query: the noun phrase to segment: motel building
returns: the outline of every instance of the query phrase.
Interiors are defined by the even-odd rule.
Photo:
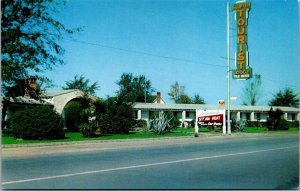
[[[157,112],[173,112],[173,115],[177,117],[181,122],[185,126],[186,126],[185,122],[189,122],[196,119],[196,110],[202,110],[206,111],[215,110],[223,110],[227,115],[227,109],[226,111],[227,106],[212,105],[202,104],[174,104],[166,103],[161,97],[159,91],[156,98],[153,103],[134,103],[133,107],[135,111],[136,120],[145,120],[149,128],[150,124],[150,117],[152,113]],[[241,121],[266,122],[268,117],[268,113],[272,107],[270,106],[230,106],[230,114],[231,120],[234,119],[237,121]],[[272,106],[273,110],[280,109],[284,113],[283,118],[291,122],[300,120],[300,109],[292,107],[282,107]]]

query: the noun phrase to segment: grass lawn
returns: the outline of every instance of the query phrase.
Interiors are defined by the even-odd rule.
[[[166,137],[187,136],[193,136],[194,132],[194,128],[187,128],[189,129],[181,128],[177,128],[176,130],[170,133],[162,135],[156,135],[151,132],[147,131],[148,132],[134,132],[130,134],[124,134],[104,135],[100,135],[94,138],[86,138],[82,137],[81,133],[77,132],[67,132],[65,135],[66,139],[52,140],[18,140],[12,137],[2,135],[2,144],[21,144],[36,143],[40,143],[61,142],[79,141],[98,140],[103,140],[122,139],[126,139],[147,138],[157,138]]]
[[[244,132],[249,133],[299,133],[299,128],[296,127],[292,127],[287,130],[282,130],[272,131],[268,131],[268,129],[263,127],[246,127],[244,131]]]
[[[177,128],[172,132],[167,134],[161,135],[156,135],[151,132],[147,131],[140,131],[134,132],[130,134],[126,134],[104,135],[100,135],[94,138],[86,138],[82,137],[81,133],[77,132],[76,133],[72,132],[67,132],[65,135],[66,139],[52,140],[19,140],[8,136],[2,135],[2,144],[18,144],[39,143],[62,142],[80,141],[97,140],[104,140],[123,139],[127,139],[150,138],[172,137],[183,136],[193,136],[194,134],[194,128]],[[246,128],[244,132],[249,133],[278,133],[282,132],[297,133],[299,132],[299,128],[291,128],[287,131],[282,130],[276,131],[268,131],[267,128],[257,128],[253,127],[249,128],[250,127]],[[206,133],[221,134],[223,130],[215,131],[210,131],[206,128],[199,128],[199,132],[202,133]]]

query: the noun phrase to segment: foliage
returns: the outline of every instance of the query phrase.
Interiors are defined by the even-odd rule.
[[[285,128],[281,125],[284,125],[285,122],[279,122],[281,121],[281,117],[283,114],[283,113],[280,109],[276,109],[274,112],[272,106],[269,112],[268,111],[269,117],[268,116],[267,121],[266,125],[269,131],[270,130],[278,130],[283,128],[283,129]]]
[[[245,129],[245,123],[244,122],[240,120],[241,121],[237,121],[236,124],[236,131],[241,132],[243,132]]]
[[[146,79],[145,75],[134,76],[130,73],[124,73],[121,75],[121,79],[117,82],[117,85],[119,85],[119,89],[117,93],[117,96],[119,96],[123,97],[125,103],[126,102],[146,102],[151,103],[153,100],[154,96],[151,94],[155,91],[152,87],[151,81]]]
[[[134,121],[136,122],[135,127],[146,128],[147,126],[147,121],[142,119]]]
[[[62,88],[65,90],[70,89],[78,89],[82,91],[87,94],[94,95],[96,90],[97,90],[101,87],[99,86],[97,81],[91,84],[89,84],[90,82],[90,80],[85,78],[83,75],[77,76],[79,75],[75,75],[74,80],[66,81],[66,86]]]
[[[184,91],[185,91],[185,86],[181,86],[177,81],[175,83],[171,85],[171,89],[169,93],[168,94],[175,103],[188,104],[205,104],[205,101],[198,95],[200,94],[196,94],[195,93],[194,98],[189,97]]]
[[[97,100],[92,101],[92,103],[91,103],[94,110],[94,114],[96,117],[100,117],[105,111],[105,104],[104,100],[103,100],[99,98],[95,99]]]
[[[21,138],[27,140],[32,140],[55,139],[59,139],[64,138],[64,134],[63,130],[62,121],[60,115],[56,113],[53,109],[47,106],[34,106],[36,107],[31,107],[20,110],[14,113],[11,118],[11,126],[13,133],[14,138]]]
[[[64,63],[62,57],[64,53],[64,49],[60,46],[59,41],[61,41],[66,34],[72,34],[79,29],[71,30],[65,27],[62,23],[51,16],[58,12],[58,7],[64,3],[59,1],[47,0],[41,1],[3,0],[1,3],[1,11],[2,15],[1,22],[1,46],[2,58],[1,62],[2,72],[2,78],[4,89],[16,85],[18,80],[21,80],[29,76],[33,73],[42,79],[47,80],[49,79],[42,77],[42,72],[47,69],[51,70],[53,67]]]
[[[279,125],[278,130],[288,130],[290,126],[290,124],[287,120],[283,119],[280,119],[279,121]]]
[[[192,99],[186,94],[182,94],[181,96],[180,94],[180,98],[178,102],[178,103],[185,104],[191,104],[192,103]]]
[[[174,129],[180,126],[181,123],[177,116],[174,116],[173,112],[165,112],[167,118],[170,119],[169,126],[170,124],[170,130]]]
[[[269,105],[272,106],[282,106],[295,107],[299,107],[299,98],[297,93],[296,93],[291,89],[287,87],[282,92],[281,90],[276,94],[272,100],[270,100]]]
[[[170,132],[170,123],[171,119],[167,118],[163,112],[160,112],[158,117],[157,117],[151,121],[152,125],[151,127],[154,133],[157,134],[164,134]]]
[[[182,102],[182,98],[186,98],[186,94],[184,93],[185,89],[185,86],[181,86],[177,81],[175,83],[171,85],[171,89],[169,93],[168,94],[175,103],[180,103]]]
[[[247,81],[243,90],[242,91],[243,96],[242,94],[243,105],[253,105],[251,106],[257,105],[258,102],[261,97],[262,93],[261,87],[262,83],[261,76],[260,74],[255,74],[253,78]]]
[[[266,122],[258,121],[252,121],[249,120],[245,121],[245,126],[248,127],[266,127]]]
[[[90,108],[84,108],[86,109],[82,109],[79,114],[80,116],[80,121],[81,125],[83,123],[88,123],[89,121],[90,116],[91,118],[92,113]]]
[[[193,100],[192,98],[192,103],[197,104],[205,104],[205,102],[203,98],[201,98],[199,94],[195,94]]]
[[[133,106],[129,103],[124,102],[122,97],[111,97],[106,100],[105,105],[105,111],[98,120],[100,128],[100,131],[105,134],[128,134],[130,130],[134,127],[135,122],[134,117],[134,113],[132,107]]]
[[[83,137],[88,138],[95,137],[96,134],[95,134],[98,128],[98,127],[95,121],[91,121],[93,122],[83,123],[81,123],[79,127],[80,131],[81,132]]]
[[[67,104],[64,109],[64,115],[65,125],[68,129],[69,131],[74,132],[75,132],[79,130],[80,120],[80,113],[82,110],[82,108],[80,102],[76,101],[72,101]]]

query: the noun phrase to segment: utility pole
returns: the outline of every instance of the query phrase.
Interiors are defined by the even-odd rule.
[[[230,5],[228,0],[227,3],[227,132],[230,136],[231,133],[230,118]]]

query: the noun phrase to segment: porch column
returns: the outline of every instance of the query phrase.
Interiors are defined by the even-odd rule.
[[[236,121],[240,121],[240,112],[237,112],[236,117]]]
[[[288,120],[288,113],[284,113],[284,119],[287,120]]]
[[[182,111],[182,126],[185,127],[184,122],[186,118],[186,111],[184,111],[186,110]]]
[[[138,120],[142,119],[141,118],[141,110],[138,110],[137,117]]]
[[[253,112],[251,112],[250,115],[250,121],[255,121],[254,115],[256,114]]]

